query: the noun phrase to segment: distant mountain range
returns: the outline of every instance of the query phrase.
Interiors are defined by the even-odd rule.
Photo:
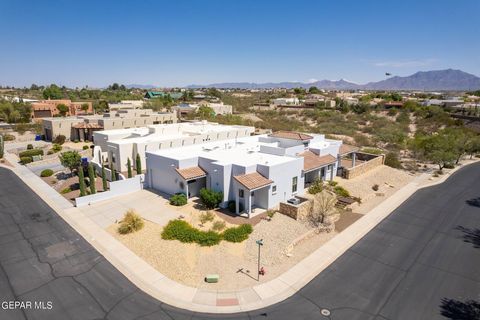
[[[289,89],[298,87],[307,88],[314,86],[320,89],[339,90],[423,90],[427,91],[440,90],[450,91],[473,90],[480,90],[480,77],[459,70],[449,69],[444,70],[426,71],[418,72],[412,75],[403,77],[398,76],[394,76],[385,80],[363,84],[358,84],[342,79],[336,81],[328,80],[324,80],[306,83],[300,82],[262,83],[249,83],[245,82],[233,83],[218,83],[206,85],[191,85],[187,88],[228,88],[251,89],[276,88],[285,88]]]
[[[139,84],[129,84],[124,86],[130,89],[132,88],[145,89],[151,89],[159,87],[157,86],[146,84],[145,85]]]

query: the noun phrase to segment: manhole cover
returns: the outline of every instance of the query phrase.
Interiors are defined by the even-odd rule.
[[[323,316],[330,316],[331,313],[330,312],[328,309],[321,309],[321,311],[320,311]]]

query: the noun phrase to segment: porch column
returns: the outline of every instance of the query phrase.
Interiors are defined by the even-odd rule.
[[[251,192],[252,191],[248,190],[248,208],[247,215],[248,213],[248,218],[250,218],[251,210]]]
[[[333,180],[334,178],[334,170],[335,166],[333,164],[329,166],[331,166],[330,180]]]
[[[355,151],[353,154],[352,152],[352,167],[355,167],[356,155]]]
[[[185,181],[185,190],[187,198],[187,199],[191,198],[189,196],[188,185],[188,181]]]
[[[240,212],[239,211],[239,193],[240,189],[238,188],[237,187],[235,194],[235,205],[236,205],[235,209],[237,216]]]

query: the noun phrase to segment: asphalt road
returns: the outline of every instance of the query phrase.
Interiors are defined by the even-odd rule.
[[[475,164],[461,170],[446,182],[438,186],[419,191],[298,293],[285,301],[265,309],[242,314],[226,315],[196,314],[165,305],[140,291],[97,252],[10,171],[0,168],[0,300],[2,304],[0,319],[218,319],[384,319],[480,319],[480,164]],[[15,300],[36,302],[52,302],[52,309],[4,310],[5,302]],[[329,309],[330,317],[321,316],[321,309]]]

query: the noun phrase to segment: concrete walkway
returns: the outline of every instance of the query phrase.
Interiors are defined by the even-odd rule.
[[[27,169],[17,164],[15,159],[10,160],[8,153],[6,158],[15,166],[13,171],[50,205],[53,209],[132,282],[142,290],[157,299],[172,306],[197,312],[214,313],[232,313],[263,308],[284,300],[296,293],[385,218],[416,191],[421,188],[440,183],[446,180],[456,169],[433,181],[428,181],[428,175],[422,175],[411,182],[367,214],[282,275],[272,280],[247,289],[229,292],[203,290],[183,285],[171,280],[160,273],[111,236],[81,210],[74,207],[39,178]]]

